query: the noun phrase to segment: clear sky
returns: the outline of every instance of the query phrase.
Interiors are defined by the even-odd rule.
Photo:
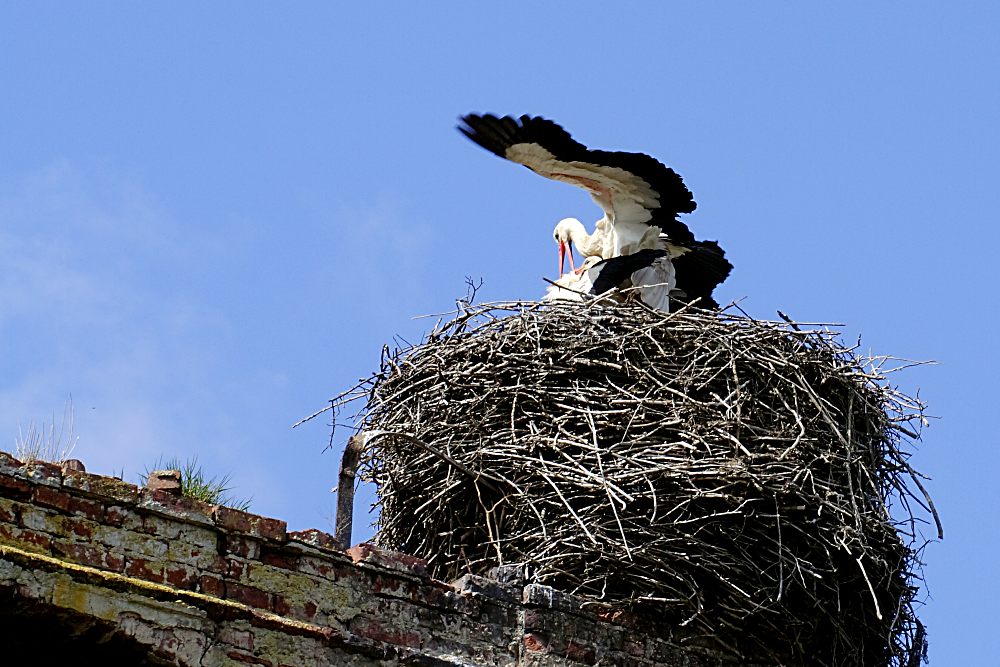
[[[926,399],[934,420],[913,463],[933,478],[929,485],[943,515],[947,537],[925,551],[932,663],[940,665],[995,665],[1000,649],[996,625],[999,443],[992,429],[998,392],[995,248],[1000,207],[1000,4],[961,2],[807,2],[296,3],[2,3],[0,19],[0,448],[11,449],[19,425],[50,419],[72,394],[81,457],[92,471],[134,479],[159,456],[198,456],[208,473],[232,473],[236,495],[253,495],[255,512],[286,519],[291,529],[330,528],[339,451],[325,452],[329,420],[289,427],[378,366],[380,348],[397,336],[416,341],[430,322],[412,316],[451,309],[467,275],[485,280],[480,300],[538,298],[557,264],[550,228],[567,214],[592,222],[600,213],[586,195],[492,156],[454,131],[457,116],[471,111],[542,115],[555,119],[590,147],[649,152],[680,172],[700,205],[686,221],[700,238],[718,239],[737,268],[716,295],[766,319],[780,309],[801,321],[842,322],[847,340],[861,336],[863,350],[940,363],[904,371],[895,381]]]

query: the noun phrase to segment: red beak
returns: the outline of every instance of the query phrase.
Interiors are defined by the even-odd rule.
[[[566,243],[560,240],[559,245],[559,276],[561,277],[564,272],[565,259],[566,249]]]
[[[568,250],[568,254],[570,266],[572,271],[576,272],[576,268],[575,266],[573,248],[572,242],[571,240],[567,242]]]

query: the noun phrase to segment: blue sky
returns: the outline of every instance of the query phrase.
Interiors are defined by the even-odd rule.
[[[254,496],[254,511],[286,519],[292,529],[330,528],[338,452],[325,452],[327,420],[289,426],[377,367],[381,347],[397,336],[416,341],[429,323],[413,316],[449,310],[464,292],[465,275],[484,279],[480,299],[538,298],[557,264],[550,228],[566,214],[594,221],[599,213],[585,194],[490,156],[454,131],[457,116],[471,111],[545,115],[594,148],[646,151],[680,171],[700,206],[686,221],[700,238],[718,239],[737,268],[716,294],[768,319],[779,309],[802,321],[836,322],[867,351],[938,363],[898,374],[896,383],[926,399],[934,419],[915,458],[943,515],[947,539],[926,549],[929,601],[923,609],[934,664],[991,664],[1000,650],[995,630],[998,442],[991,429],[999,370],[994,345],[1000,122],[998,19],[994,2],[598,3],[296,3],[291,10],[261,3],[5,3],[0,9],[0,426],[0,447],[11,448],[19,425],[50,419],[73,395],[79,455],[92,471],[134,478],[159,456],[197,456],[210,473],[231,473],[238,494]]]

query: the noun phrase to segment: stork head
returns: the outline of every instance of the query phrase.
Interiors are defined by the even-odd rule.
[[[575,264],[573,254],[573,247],[574,238],[586,237],[586,230],[582,223],[577,219],[573,218],[563,218],[555,227],[553,231],[553,237],[559,248],[559,275],[562,276],[564,272],[565,260],[568,253],[571,270],[575,270]]]
[[[556,242],[571,242],[575,239],[587,236],[586,230],[582,222],[575,218],[570,217],[560,220],[553,230],[553,235]]]

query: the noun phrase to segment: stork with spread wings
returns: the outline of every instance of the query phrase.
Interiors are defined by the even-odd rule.
[[[586,256],[596,256],[607,260],[648,250],[664,250],[673,267],[669,289],[672,299],[687,302],[697,300],[700,307],[718,307],[711,293],[729,274],[733,267],[716,241],[698,241],[678,215],[694,211],[697,203],[679,175],[653,157],[640,153],[593,150],[576,141],[562,127],[550,120],[525,115],[520,117],[469,114],[461,118],[460,132],[494,154],[522,165],[547,178],[572,184],[585,189],[604,212],[591,235],[574,217],[562,220],[553,232],[560,249],[560,274],[564,267],[563,259],[567,249],[573,267],[572,248],[574,244]],[[661,254],[645,254],[659,263],[664,262]]]

